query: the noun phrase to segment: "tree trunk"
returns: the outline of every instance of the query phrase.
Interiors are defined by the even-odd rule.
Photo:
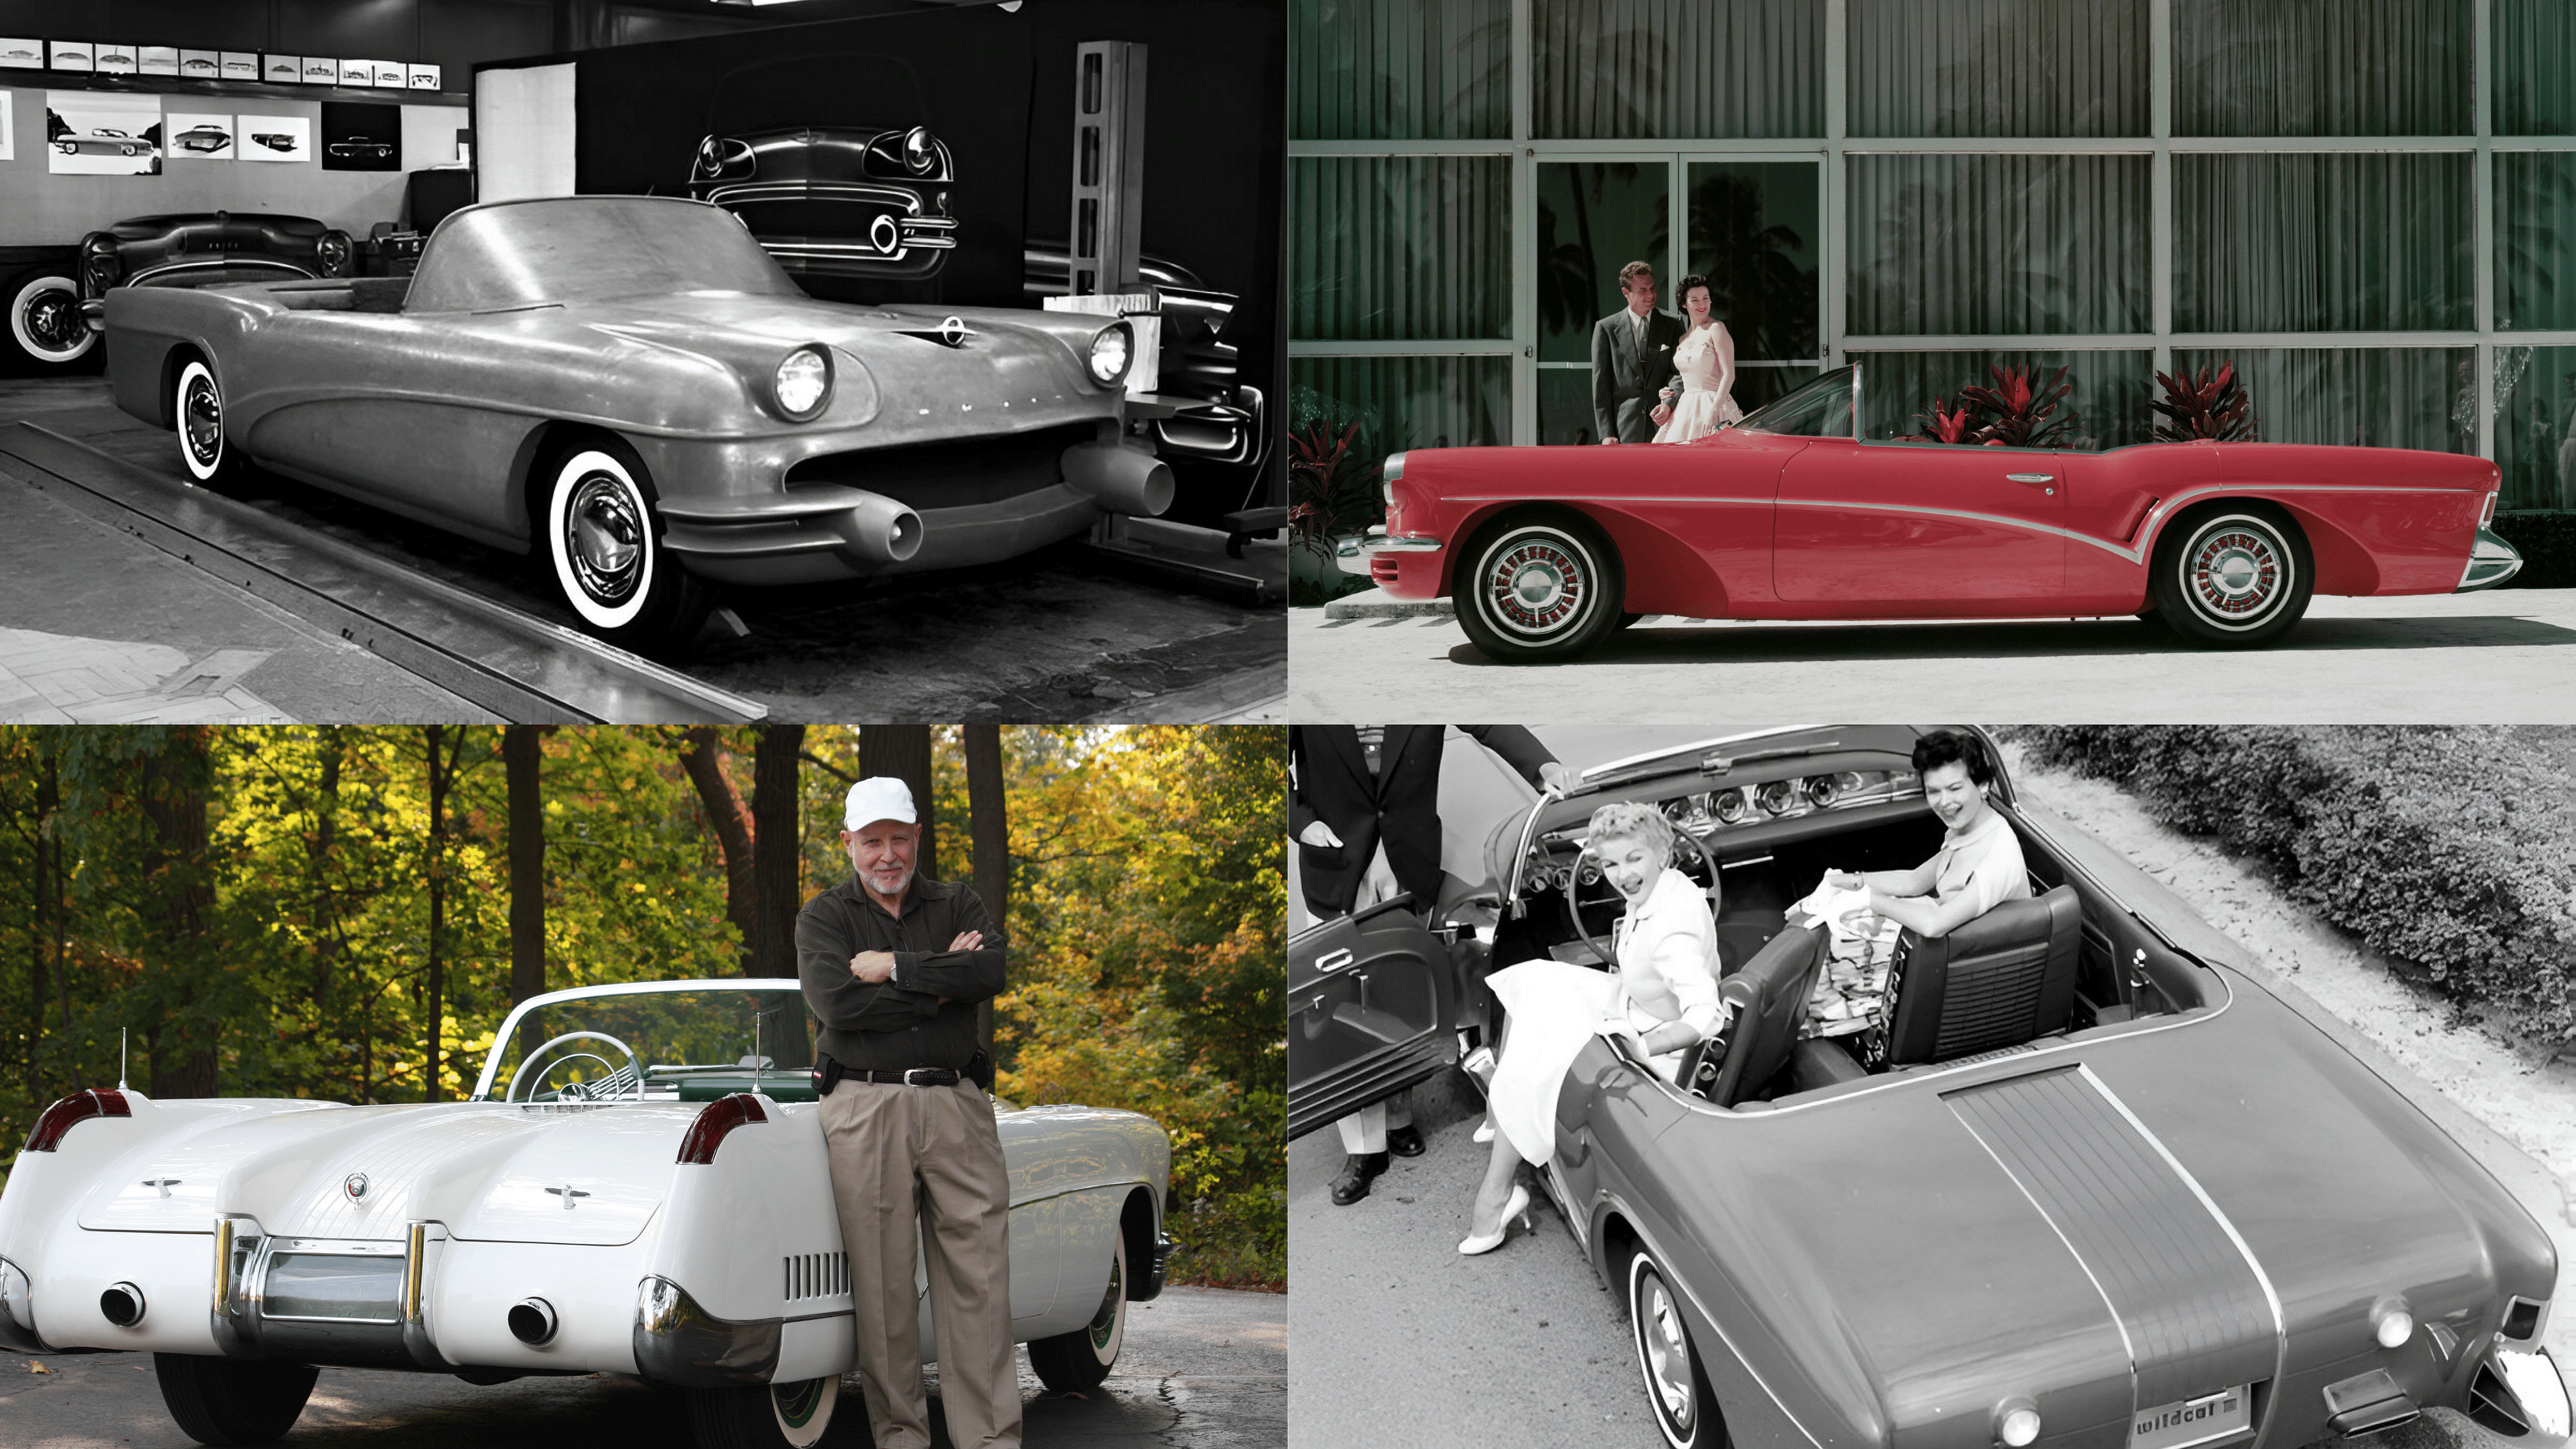
[[[937,866],[931,727],[924,725],[868,725],[861,730],[860,753],[862,776],[890,776],[904,780],[911,791],[921,826],[915,864],[919,876],[941,879]]]
[[[545,991],[545,927],[544,812],[541,788],[542,726],[512,725],[504,729],[503,748],[506,775],[511,958],[511,1000],[514,1007]],[[522,1027],[522,1054],[543,1040],[532,1034],[541,1028],[532,1020]]]
[[[210,1097],[216,1094],[217,1056],[212,1028],[195,1018],[205,964],[204,938],[213,895],[205,858],[208,844],[207,805],[211,765],[209,736],[204,726],[169,728],[160,748],[143,767],[139,804],[154,831],[146,856],[146,875],[155,888],[144,909],[160,939],[160,970],[175,978],[176,990],[163,999],[177,1006],[145,1029],[152,1060],[151,1095],[157,1098]]]
[[[428,1029],[424,1073],[424,1101],[435,1102],[442,1099],[443,1071],[444,960],[441,954],[445,899],[444,823],[450,773],[440,768],[441,747],[447,727],[427,724],[423,729],[428,769],[428,831],[426,844],[428,904],[427,962],[426,979]]]
[[[42,1056],[49,996],[47,948],[51,937],[48,902],[52,871],[53,817],[58,807],[59,781],[52,760],[46,759],[32,799],[30,918],[28,937],[31,980],[29,1000],[31,1015],[25,1071],[25,1090],[29,1103],[44,1102],[48,1094],[43,1090]],[[51,897],[58,909],[59,895]]]
[[[756,729],[754,749],[754,923],[747,975],[789,979],[799,974],[793,930],[801,899],[801,837],[799,760],[805,736],[804,725],[764,723]],[[811,1068],[812,1050],[801,1003],[781,1001],[764,1015],[760,1048],[783,1069]]]
[[[725,866],[727,914],[742,939],[737,968],[750,975],[759,926],[756,907],[755,834],[752,814],[723,766],[727,752],[716,727],[693,726],[684,732],[685,747],[678,757],[697,792],[717,838]]]
[[[999,724],[963,724],[963,749],[968,784],[973,886],[995,928],[1003,930],[1002,944],[1008,945],[1007,916],[1009,877],[1008,836]],[[993,1003],[988,998],[977,1007],[977,1038],[988,1057],[994,1055]]]
[[[339,730],[327,727],[320,732],[320,745],[324,752],[314,794],[315,825],[307,844],[307,904],[312,942],[311,985],[316,1035],[330,1030],[339,1016],[331,1004],[338,982],[336,901],[329,877],[337,844],[337,796],[343,764],[343,742]]]

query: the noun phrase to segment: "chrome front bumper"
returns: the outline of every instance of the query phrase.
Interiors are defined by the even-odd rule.
[[[2472,592],[2501,585],[2517,574],[2523,563],[2517,550],[2506,540],[2489,528],[2481,527],[2478,531],[2469,562],[2456,592]]]
[[[1444,540],[1424,536],[1388,535],[1382,525],[1372,527],[1361,535],[1345,535],[1335,539],[1334,553],[1337,565],[1342,572],[1361,577],[1371,577],[1370,559],[1375,555],[1398,553],[1436,553],[1445,546]]]

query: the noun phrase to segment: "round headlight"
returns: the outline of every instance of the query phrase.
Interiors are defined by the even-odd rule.
[[[2376,1341],[2382,1348],[2393,1349],[2403,1346],[2411,1337],[2414,1326],[2411,1310],[2402,1298],[2384,1297],[2373,1304],[2371,1313]]]
[[[1998,1436],[2000,1442],[2012,1449],[2025,1449],[2037,1439],[2041,1426],[2040,1416],[2034,1406],[2025,1401],[2007,1405],[1999,1417]]]
[[[332,230],[327,232],[316,242],[316,257],[325,277],[338,278],[349,274],[353,250],[351,239],[343,232]]]
[[[1132,343],[1130,330],[1123,321],[1103,329],[1092,340],[1089,362],[1090,370],[1096,381],[1105,386],[1117,384],[1124,376],[1131,365]]]
[[[793,351],[777,365],[773,380],[774,397],[781,412],[793,421],[805,421],[820,412],[829,395],[833,383],[829,357],[820,347],[806,346]]]
[[[927,174],[935,168],[937,160],[937,147],[927,127],[916,125],[905,134],[902,144],[903,160],[908,169],[917,174]]]

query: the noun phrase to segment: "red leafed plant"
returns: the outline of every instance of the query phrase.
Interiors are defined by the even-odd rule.
[[[1967,444],[1976,440],[1972,437],[1977,414],[1965,401],[1955,410],[1950,410],[1945,400],[1936,395],[1929,412],[1915,415],[1914,422],[1924,430],[1929,440],[1947,444]]]
[[[1297,545],[1330,558],[1334,533],[1353,526],[1378,503],[1374,489],[1382,464],[1359,465],[1352,454],[1362,426],[1356,421],[1337,434],[1319,424],[1292,435],[1289,470],[1293,487],[1289,523]]]
[[[1986,446],[2043,447],[2053,444],[2077,419],[2071,408],[2060,413],[2060,405],[2073,390],[2066,380],[2067,368],[2061,366],[2045,384],[2038,383],[2037,371],[1998,365],[1990,368],[1995,387],[1964,387],[1960,394],[1962,407],[1974,406],[1985,417],[1971,441]]]
[[[2159,372],[2153,376],[2165,395],[2150,406],[2166,420],[2157,424],[2152,435],[2156,441],[2249,441],[2255,439],[2257,425],[2250,413],[2250,396],[2233,371],[2232,362],[2222,362],[2213,374],[2209,368],[2177,378]]]

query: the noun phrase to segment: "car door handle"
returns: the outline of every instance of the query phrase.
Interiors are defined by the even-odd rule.
[[[2004,476],[2010,481],[2029,483],[2048,483],[2053,482],[2053,475],[2044,473],[2011,473]]]

